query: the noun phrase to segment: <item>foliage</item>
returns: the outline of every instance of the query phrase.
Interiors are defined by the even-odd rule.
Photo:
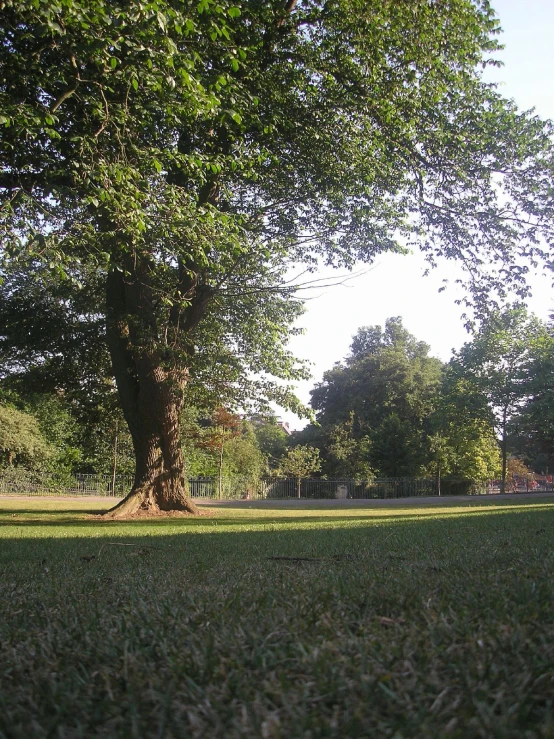
[[[321,443],[325,458],[329,458],[329,470],[347,470],[347,465],[335,463],[348,456],[359,473],[376,474],[388,477],[403,476],[416,476],[426,461],[425,422],[433,410],[436,392],[441,381],[442,364],[438,359],[428,356],[429,346],[415,339],[403,326],[400,318],[387,319],[384,331],[378,326],[361,328],[353,339],[350,355],[343,364],[338,363],[323,375],[323,381],[312,390],[312,403],[322,428]],[[351,448],[347,456],[346,448],[349,443]]]
[[[0,462],[4,465],[10,465],[14,464],[28,466],[32,468],[44,463],[54,452],[48,444],[41,432],[39,424],[35,417],[11,406],[0,405]]]
[[[508,449],[514,454],[523,456],[536,472],[546,473],[554,469],[554,335],[552,323],[537,334],[530,346],[530,363],[526,380],[527,398],[521,407],[510,420],[508,426]]]
[[[266,458],[260,449],[253,434],[247,431],[242,433],[239,437],[232,439],[228,444],[226,449],[223,470],[225,475],[246,478],[250,480],[257,480],[265,474],[267,470],[267,465]]]
[[[323,375],[323,381],[312,390],[312,406],[316,410],[318,422],[325,424],[349,421],[351,411],[355,410],[357,422],[374,430],[390,415],[395,413],[404,421],[418,426],[432,407],[432,398],[441,376],[441,361],[428,356],[429,346],[419,342],[404,329],[400,318],[387,319],[384,333],[379,327],[372,327],[379,335],[379,339],[367,351],[361,352],[355,350],[360,333],[353,339],[351,355],[344,364],[337,364]]]
[[[322,250],[330,261],[344,261],[398,246],[394,231],[410,232],[425,249],[444,251],[450,257],[465,256],[476,269],[483,265],[485,249],[502,244],[506,256],[514,249],[539,249],[533,240],[540,227],[549,227],[549,127],[530,115],[520,114],[480,77],[480,66],[490,64],[498,25],[488,4],[467,1],[413,6],[342,0],[331,8],[319,0],[301,4],[276,2],[239,8],[228,2],[178,3],[167,0],[156,5],[118,6],[103,0],[72,0],[62,6],[28,0],[4,4],[4,39],[0,51],[6,82],[2,90],[2,158],[9,254],[32,244],[41,255],[61,259],[53,268],[62,272],[69,257],[83,256],[92,237],[97,243],[96,262],[120,264],[126,235],[140,252],[142,241],[156,239],[195,264],[210,262],[210,270],[223,276],[237,254],[246,259],[244,237],[259,234],[259,215],[266,215],[268,239],[315,233],[321,237],[309,243],[312,257]],[[522,276],[513,259],[503,280]],[[109,236],[117,225],[120,246],[114,251]],[[536,217],[531,227],[523,221],[526,210]],[[301,181],[302,198],[290,197]],[[505,209],[505,192],[513,203],[513,211]],[[190,235],[180,248],[183,225]],[[218,258],[210,249],[215,234]],[[26,242],[14,224],[31,238]]]
[[[532,392],[529,380],[532,363],[532,349],[545,329],[536,318],[528,315],[523,307],[512,307],[500,312],[492,313],[481,325],[471,342],[466,343],[451,361],[451,372],[472,384],[475,392],[487,401],[489,409],[492,413],[501,442],[502,460],[502,478],[504,487],[506,476],[508,434],[508,424],[521,408]]]
[[[328,474],[339,477],[369,480],[374,475],[369,461],[371,448],[370,436],[362,430],[356,422],[356,412],[351,411],[349,419],[341,424],[335,424],[325,430],[325,456],[324,471]]]
[[[321,467],[321,463],[319,455],[319,451],[317,448],[304,445],[297,445],[287,450],[285,454],[281,459],[280,464],[279,471],[281,475],[294,477],[298,479],[308,477],[314,473],[319,471]]]
[[[197,445],[207,449],[215,455],[219,456],[227,442],[240,435],[242,422],[240,417],[219,406],[213,410],[210,420],[210,425],[205,429],[205,433],[198,440]]]
[[[422,447],[421,438],[416,428],[410,426],[394,412],[385,417],[373,433],[372,460],[379,472],[379,476],[388,477],[402,477],[419,476],[424,458],[424,451]]]
[[[517,476],[530,478],[533,477],[533,473],[525,464],[523,460],[513,457],[508,459],[507,469],[508,467],[508,475],[513,479]]]
[[[206,418],[204,411],[188,407],[183,420],[183,442],[187,464],[187,474],[192,477],[238,477],[258,480],[266,471],[266,458],[260,449],[252,425],[224,408],[218,407]]]
[[[104,335],[102,275],[81,264],[78,273],[80,288],[50,271],[47,265],[36,262],[24,268],[2,273],[3,281],[0,288],[0,393],[23,410],[29,410],[45,421],[41,425],[45,434],[58,449],[58,459],[52,461],[52,465],[69,467],[74,471],[89,473],[110,473],[113,463],[113,448],[116,425],[118,429],[119,467],[121,472],[132,473],[133,463],[132,443],[118,402]]]
[[[280,459],[285,452],[289,441],[288,435],[278,424],[277,419],[273,416],[268,416],[264,418],[257,417],[253,421],[253,429],[257,443],[262,453],[266,456],[268,467],[272,470],[277,469]]]
[[[468,480],[483,481],[495,478],[500,472],[500,450],[495,434],[492,413],[483,395],[470,378],[460,376],[450,363],[445,370],[441,387],[436,399],[435,408],[428,421],[430,431],[429,440],[430,458],[427,469],[435,475]]]

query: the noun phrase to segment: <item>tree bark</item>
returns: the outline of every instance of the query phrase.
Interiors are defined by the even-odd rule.
[[[507,462],[507,437],[506,433],[507,419],[507,409],[503,408],[502,425],[501,451],[502,461],[502,466],[501,489],[501,494],[506,494]]]
[[[117,464],[118,442],[118,422],[116,419],[115,426],[114,438],[113,453],[112,476],[111,494],[115,496],[115,491],[117,471]]]
[[[218,467],[218,497],[221,501],[222,497],[222,476],[223,462],[224,442],[222,437],[222,441],[219,452]]]
[[[184,470],[180,434],[180,420],[183,404],[183,395],[188,378],[186,370],[177,365],[170,351],[165,352],[156,337],[147,268],[141,272],[135,267],[127,274],[112,270],[107,279],[107,341],[123,412],[131,433],[135,456],[135,474],[133,488],[127,496],[107,514],[111,519],[173,511],[199,512],[189,495]]]

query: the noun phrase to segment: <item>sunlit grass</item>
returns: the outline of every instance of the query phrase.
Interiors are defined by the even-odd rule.
[[[105,500],[0,499],[0,736],[12,737],[185,737],[359,737],[523,737],[554,737],[552,698],[554,691],[553,569],[554,498],[472,499],[463,504],[367,506],[213,507],[205,517],[105,523],[95,517]]]

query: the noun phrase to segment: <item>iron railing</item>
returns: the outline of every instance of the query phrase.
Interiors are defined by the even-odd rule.
[[[119,475],[114,478],[110,475],[86,474],[74,474],[52,473],[31,471],[18,468],[0,469],[0,494],[14,494],[43,496],[58,495],[110,496],[122,497],[132,488],[132,476],[124,475]]]
[[[191,497],[230,500],[284,499],[289,498],[316,499],[378,499],[438,496],[437,480],[424,478],[394,478],[365,480],[347,479],[304,478],[299,481],[294,478],[266,477],[254,479],[246,477],[235,476],[231,477],[195,477],[188,480]],[[114,478],[110,475],[42,473],[15,468],[0,469],[0,494],[47,496],[57,495],[68,496],[105,496],[122,497],[132,488],[133,477],[128,475],[119,475]],[[442,496],[457,495],[478,495],[500,492],[497,481],[481,482],[462,480],[442,479],[441,484]],[[532,492],[554,489],[553,483],[544,481],[540,485],[526,486],[523,491]],[[512,492],[522,492],[522,487],[518,485]]]

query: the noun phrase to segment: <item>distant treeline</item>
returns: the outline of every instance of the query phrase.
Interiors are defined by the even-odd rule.
[[[389,318],[384,326],[361,327],[353,339],[348,356],[325,373],[310,395],[315,421],[292,435],[274,414],[237,414],[204,397],[202,403],[189,402],[182,417],[181,438],[189,476],[239,476],[253,479],[278,471],[297,478],[312,475],[358,479],[416,477],[486,480],[532,471],[548,475],[553,466],[554,428],[554,337],[551,324],[543,323],[519,307],[493,314],[447,364],[429,355],[430,347],[406,331],[400,318]],[[0,381],[0,462],[2,466],[96,474],[132,474],[134,463],[132,444],[112,383],[51,387],[40,384],[40,367],[25,372],[7,371]]]

